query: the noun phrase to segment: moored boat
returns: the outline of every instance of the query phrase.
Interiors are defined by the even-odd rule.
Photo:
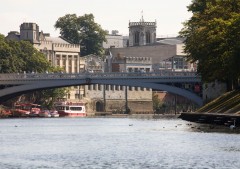
[[[37,104],[29,104],[30,106],[30,112],[29,116],[32,117],[39,117],[39,114],[41,110],[40,106],[41,108],[41,106]]]
[[[41,110],[39,113],[39,117],[51,117],[50,111],[48,110]]]
[[[60,116],[57,110],[54,110],[50,112],[50,116],[53,117],[59,117]]]
[[[11,110],[13,118],[14,117],[38,117],[39,115],[40,110],[41,110],[40,108],[41,106],[37,104],[29,103],[16,103]]]
[[[63,101],[65,102],[57,102],[55,103],[55,107],[60,117],[85,117],[86,115],[85,103],[79,102],[69,102]]]

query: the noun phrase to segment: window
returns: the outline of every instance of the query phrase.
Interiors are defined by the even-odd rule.
[[[75,94],[75,99],[79,99],[79,97],[80,99],[79,94]]]
[[[150,32],[146,32],[146,42],[147,44],[151,43],[150,34]]]
[[[120,86],[120,90],[123,91],[123,86]]]
[[[101,86],[102,85],[98,84],[98,90],[101,91]]]
[[[109,90],[109,85],[106,85],[106,90]]]
[[[111,85],[111,89],[113,92],[114,88],[114,85]]]
[[[134,43],[135,45],[139,45],[139,42],[140,34],[137,30],[134,34]]]
[[[96,90],[96,84],[93,84],[93,90]]]
[[[70,110],[75,111],[81,111],[82,109],[82,107],[70,107]]]

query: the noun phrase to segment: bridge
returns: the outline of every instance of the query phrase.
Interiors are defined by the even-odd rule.
[[[130,86],[135,86],[140,87],[151,88],[154,90],[160,90],[169,92],[175,94],[180,95],[191,100],[200,106],[203,104],[202,98],[191,90],[184,88],[184,84],[201,84],[201,77],[196,75],[196,72],[175,72],[169,71],[167,72],[161,71],[157,72],[138,73],[124,73],[120,72],[112,73],[51,73],[37,73],[33,74],[31,73],[21,74],[17,73],[13,74],[0,74],[0,84],[1,88],[0,93],[0,102],[6,101],[6,100],[16,96],[27,92],[45,89],[64,87],[71,86],[83,85],[98,84]]]

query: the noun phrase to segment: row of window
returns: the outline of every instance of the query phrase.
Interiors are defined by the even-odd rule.
[[[114,91],[122,91],[124,90],[124,86],[118,85],[105,85],[105,90],[110,91],[110,90],[112,91],[116,90]],[[97,90],[101,91],[103,89],[103,85],[95,84],[91,85],[88,85],[88,90]],[[150,89],[149,88],[137,87],[128,86],[128,90],[131,91],[135,91],[133,90],[138,91],[144,91],[145,88],[146,91],[150,91]]]
[[[74,58],[76,61],[78,59],[78,55],[73,55],[75,56],[69,55],[62,55],[62,59],[65,60],[67,59],[70,60]],[[56,59],[60,59],[61,57],[61,55],[56,55]]]
[[[77,111],[81,111],[82,109],[82,107],[76,107],[62,106],[57,106],[57,110],[64,110],[62,111],[68,110]]]
[[[134,42],[135,44],[139,44],[140,40],[140,32],[136,31],[134,34]],[[146,38],[145,36],[146,40],[145,38],[147,44],[151,43],[151,37],[150,32],[145,32]],[[141,36],[143,36],[142,34]]]

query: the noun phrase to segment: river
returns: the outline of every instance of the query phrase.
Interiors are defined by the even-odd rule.
[[[192,123],[176,118],[160,118],[156,119],[139,117],[137,118],[38,118],[0,119],[0,168],[3,169],[100,169],[193,169],[240,169],[240,134],[239,129],[231,130],[226,127],[203,125]]]

